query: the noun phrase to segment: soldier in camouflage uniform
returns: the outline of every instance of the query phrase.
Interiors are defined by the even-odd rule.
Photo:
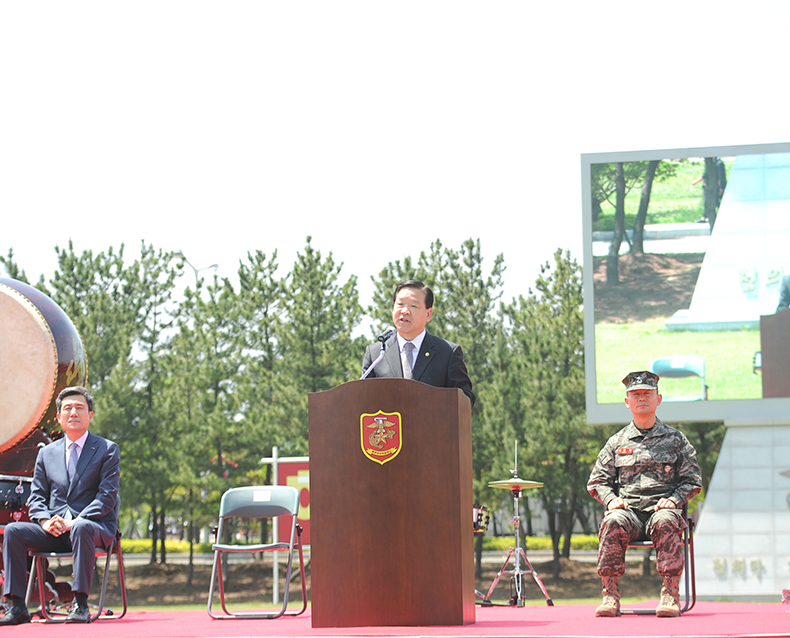
[[[603,583],[603,603],[596,609],[595,616],[616,616],[620,614],[620,596],[618,581],[625,571],[625,553],[628,543],[645,535],[652,539],[657,553],[657,568],[664,580],[657,617],[678,616],[680,612],[678,588],[684,562],[681,535],[687,525],[681,507],[701,490],[701,475],[694,448],[682,433],[660,421],[654,414],[662,399],[658,391],[658,376],[648,371],[629,373],[622,381],[626,388],[625,405],[632,411],[633,421],[609,439],[599,454],[587,485],[589,493],[607,508],[599,530],[599,548],[598,571]]]

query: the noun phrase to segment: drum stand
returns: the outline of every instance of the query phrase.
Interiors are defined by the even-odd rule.
[[[475,589],[475,594],[483,600],[477,604],[483,606],[503,606],[524,607],[523,584],[523,575],[531,575],[545,597],[548,606],[555,606],[537,573],[531,565],[520,543],[520,529],[519,500],[522,487],[533,487],[540,485],[530,481],[523,481],[514,475],[514,478],[507,481],[501,481],[491,485],[497,487],[509,487],[513,495],[514,503],[514,516],[512,520],[515,531],[515,547],[511,547],[502,567],[485,595]],[[503,574],[511,574],[511,597],[507,605],[497,605],[491,602],[490,598]],[[513,570],[505,570],[510,561],[515,555],[515,564]],[[522,559],[526,568],[522,568]]]

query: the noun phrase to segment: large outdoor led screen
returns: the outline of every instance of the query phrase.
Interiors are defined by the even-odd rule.
[[[790,143],[623,152],[582,155],[582,183],[584,243],[584,289],[587,417],[591,423],[620,423],[631,417],[623,404],[624,388],[620,380],[629,371],[654,369],[661,377],[660,390],[665,399],[659,411],[664,421],[790,418],[790,310],[779,309],[784,284],[786,301],[790,302]]]

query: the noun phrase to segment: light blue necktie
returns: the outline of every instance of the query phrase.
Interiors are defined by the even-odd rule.
[[[70,444],[70,450],[68,460],[68,467],[67,469],[69,481],[70,485],[73,481],[73,480],[76,469],[77,461],[78,463],[77,450],[78,447],[75,441]]]

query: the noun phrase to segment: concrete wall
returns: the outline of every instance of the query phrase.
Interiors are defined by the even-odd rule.
[[[726,421],[727,431],[698,525],[695,540],[698,595],[703,598],[754,598],[780,601],[782,589],[790,588],[790,421]]]

